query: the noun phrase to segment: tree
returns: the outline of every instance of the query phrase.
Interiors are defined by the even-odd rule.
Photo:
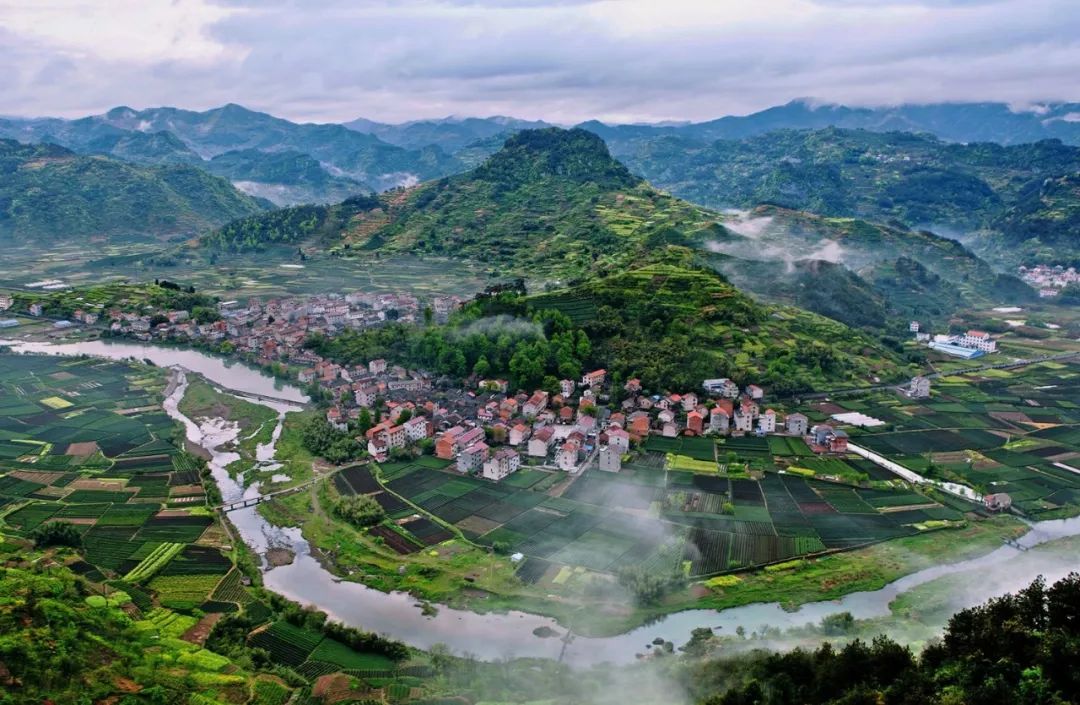
[[[81,535],[73,524],[61,521],[54,521],[43,525],[34,530],[29,536],[39,548],[50,546],[65,546],[77,548],[82,546],[82,539]]]
[[[352,495],[338,500],[334,507],[334,513],[339,517],[359,528],[372,526],[381,522],[385,517],[385,511],[374,499],[367,495]]]

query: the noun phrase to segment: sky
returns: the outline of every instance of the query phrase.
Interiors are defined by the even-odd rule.
[[[391,122],[456,115],[506,115],[568,124],[591,118],[614,122],[709,119],[730,114],[744,114],[799,98],[863,106],[950,101],[1000,101],[1022,108],[1046,102],[1080,100],[1080,8],[1075,0],[11,0],[0,0],[0,115],[79,117],[122,105],[138,108],[166,105],[201,110],[232,102],[298,121],[339,122],[361,117]]]

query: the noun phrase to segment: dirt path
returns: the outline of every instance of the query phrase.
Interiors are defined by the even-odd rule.
[[[205,615],[202,619],[182,635],[180,639],[202,646],[205,642],[213,628],[225,615],[222,613],[211,613]]]

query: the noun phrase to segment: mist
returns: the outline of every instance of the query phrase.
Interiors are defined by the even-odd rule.
[[[541,338],[545,337],[543,327],[539,324],[533,321],[503,314],[495,316],[481,318],[453,331],[454,336],[460,339],[475,335],[483,335],[493,337],[505,334],[514,337],[532,337]]]

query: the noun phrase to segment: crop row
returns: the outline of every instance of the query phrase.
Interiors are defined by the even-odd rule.
[[[124,576],[123,580],[130,582],[138,582],[150,578],[162,568],[184,548],[184,544],[176,543],[163,543],[158,546],[145,558],[140,561],[136,567]]]

